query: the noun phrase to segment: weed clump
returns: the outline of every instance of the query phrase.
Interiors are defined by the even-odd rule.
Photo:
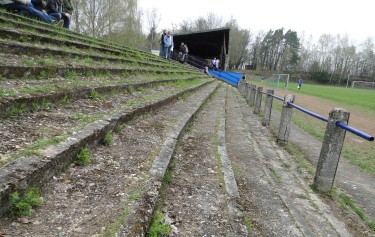
[[[99,100],[103,99],[103,96],[99,94],[99,93],[94,90],[91,90],[89,93],[89,98],[91,99],[95,99]]]
[[[153,214],[153,219],[147,236],[151,237],[168,236],[169,236],[171,230],[169,225],[165,223],[163,223],[163,215],[161,212],[157,211]]]
[[[23,197],[21,197],[17,191],[11,194],[10,195],[11,207],[10,205],[9,212],[12,217],[13,216],[30,216],[32,212],[32,208],[36,206],[39,206],[43,204],[43,200],[41,199],[40,194],[35,188],[29,189]]]
[[[109,131],[108,131],[102,140],[102,142],[101,142],[104,146],[108,146],[112,145],[113,141],[113,131],[111,130]]]
[[[75,164],[80,166],[85,165],[91,163],[91,155],[89,150],[86,146],[84,149],[83,147],[77,155],[74,161]]]

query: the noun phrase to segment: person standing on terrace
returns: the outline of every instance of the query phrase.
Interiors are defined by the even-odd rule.
[[[166,59],[171,59],[169,58],[171,53],[172,38],[170,34],[170,31],[168,31],[166,35],[165,34],[163,41],[164,39],[164,55]]]

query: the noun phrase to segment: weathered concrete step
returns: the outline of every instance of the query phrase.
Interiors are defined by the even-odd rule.
[[[30,220],[31,225],[13,225],[11,220],[3,219],[0,226],[5,234],[21,234],[30,233],[34,236],[91,236],[97,234],[114,235],[123,224],[124,231],[129,231],[136,218],[140,213],[153,204],[161,184],[159,180],[150,176],[149,171],[153,158],[158,151],[162,150],[161,144],[172,136],[174,137],[179,134],[189,120],[219,84],[215,83],[205,87],[188,97],[147,116],[141,117],[132,123],[126,125],[120,132],[115,134],[114,144],[109,147],[100,147],[93,152],[93,164],[82,167],[73,166],[67,169],[65,173],[55,177],[45,188],[45,204],[36,210]],[[151,214],[146,210],[143,221],[148,222]],[[138,228],[138,232],[132,232],[131,237],[143,231]],[[125,232],[119,235],[124,236]],[[44,223],[40,225],[34,223]]]
[[[114,55],[118,55],[126,57],[132,57],[138,59],[147,61],[148,60],[158,62],[162,59],[154,58],[157,56],[150,56],[151,54],[144,56],[143,55],[131,52],[125,52],[120,50],[107,48],[103,46],[94,45],[87,43],[68,39],[62,39],[60,35],[53,36],[49,35],[41,35],[37,33],[31,32],[23,32],[22,30],[11,28],[5,28],[0,26],[0,34],[2,38],[10,38],[14,40],[22,40],[30,42],[35,42],[51,44],[62,46],[70,47],[74,47],[83,50],[93,50],[101,52],[107,52]],[[164,62],[167,63],[167,61]]]
[[[146,102],[155,101],[164,97],[173,95],[182,91],[186,88],[194,87],[203,83],[203,80],[190,80],[181,82],[158,83],[151,87],[143,87],[138,90],[134,89],[115,91],[106,95],[95,93],[96,98],[83,98],[76,100],[72,100],[65,98],[61,104],[56,103],[54,104],[45,101],[40,104],[45,109],[31,113],[16,114],[12,117],[2,120],[2,126],[0,129],[0,149],[2,157],[0,164],[4,165],[6,161],[13,160],[27,151],[31,152],[36,149],[40,149],[40,142],[44,140],[46,141],[61,140],[65,137],[70,135],[80,128],[93,121],[103,119],[109,116],[113,116],[121,111],[134,109]]]
[[[236,186],[230,160],[229,161],[226,151],[225,138],[225,112],[226,96],[229,85],[226,85],[221,88],[217,92],[201,111],[197,114],[189,128],[180,139],[177,147],[172,158],[173,165],[169,168],[170,176],[170,183],[167,184],[164,193],[159,200],[159,206],[158,211],[163,213],[166,224],[170,226],[172,231],[170,236],[248,236],[248,232],[245,226],[244,217],[239,209],[236,199],[239,195]]]
[[[243,97],[235,89],[231,103],[228,107],[232,109],[232,116],[228,116],[228,133],[235,142],[228,146],[229,153],[233,157],[239,157],[232,154],[244,154],[241,159],[232,159],[241,169],[240,174],[237,178],[242,202],[254,223],[254,234],[283,236],[281,235],[296,236],[351,236],[344,222],[339,221],[335,214],[314,192],[299,171],[298,164],[283,148],[276,145],[270,131],[261,125],[261,122],[247,105]],[[239,139],[243,137],[248,139]]]
[[[54,87],[53,85],[49,84],[48,85],[50,93],[36,93],[24,95],[21,94],[9,96],[4,96],[0,97],[0,117],[8,117],[9,113],[17,108],[19,114],[20,113],[30,111],[34,111],[39,110],[43,103],[57,103],[63,100],[72,102],[78,99],[83,99],[92,97],[93,91],[101,95],[103,95],[114,92],[118,93],[129,90],[141,88],[146,88],[158,85],[160,84],[177,82],[179,80],[183,81],[185,80],[190,81],[195,79],[199,79],[199,77],[190,77],[192,78],[182,79],[156,80],[152,81],[148,80],[144,82],[134,83],[119,84],[115,85],[99,86],[84,86],[72,88],[68,89],[64,89],[59,86],[59,84]],[[22,88],[16,88],[16,90],[22,90]],[[32,85],[35,87],[35,84]]]
[[[121,45],[114,44],[106,41],[91,37],[67,30],[63,29],[59,29],[58,31],[49,25],[41,23],[38,21],[34,21],[28,18],[22,17],[17,15],[4,12],[0,12],[0,22],[4,22],[6,25],[15,24],[16,28],[23,29],[34,29],[39,32],[32,34],[28,31],[21,33],[21,31],[14,31],[13,28],[0,27],[0,37],[14,37],[15,41],[21,40],[34,41],[40,44],[40,42],[46,43],[50,42],[52,45],[61,46],[73,46],[76,48],[90,49],[91,50],[95,49],[99,52],[104,53],[106,52],[118,55],[124,56],[127,58],[138,59],[141,61],[146,61],[165,64],[165,63],[178,68],[182,67],[182,65],[173,61],[167,61],[150,53]]]
[[[188,100],[192,100],[195,102],[188,102],[189,105],[182,117],[179,118],[171,129],[165,136],[162,147],[158,149],[158,153],[149,168],[149,173],[151,182],[146,187],[143,192],[141,201],[132,212],[121,227],[121,229],[116,233],[120,236],[145,236],[149,228],[153,212],[155,211],[156,203],[160,195],[166,192],[162,186],[163,180],[168,179],[166,172],[178,142],[184,131],[188,125],[203,107],[208,99],[212,96],[214,91],[219,87],[213,86],[209,91],[209,93],[202,93],[199,95],[194,95]],[[179,105],[178,110],[186,106]]]
[[[198,89],[210,82],[206,82],[201,84],[169,96],[164,96],[153,101],[144,103],[135,108],[129,109],[122,112],[118,111],[117,115],[89,124],[82,129],[75,132],[62,142],[57,145],[46,149],[43,156],[34,156],[21,158],[1,169],[0,176],[0,200],[1,214],[4,214],[5,210],[9,204],[9,194],[17,190],[21,191],[31,186],[41,186],[47,180],[65,168],[72,160],[81,148],[85,146],[94,147],[98,142],[108,131],[123,123],[130,120],[136,116],[156,109],[174,101],[180,96]]]
[[[161,60],[153,55],[128,47],[118,45],[105,41],[84,35],[75,32],[60,28],[52,26],[48,24],[28,18],[2,11],[0,14],[0,23],[4,23],[7,25],[12,25],[21,30],[25,29],[29,32],[31,28],[40,35],[53,35],[61,37],[59,38],[72,39],[76,41],[98,46],[104,48],[111,49],[123,52],[127,52],[131,54],[142,55],[146,57],[150,57],[154,60],[161,61]]]
[[[69,59],[68,62],[72,62],[74,58],[80,58],[85,59],[90,58],[96,61],[104,61],[120,63],[129,64],[134,66],[135,64],[137,65],[150,67],[151,66],[162,68],[176,68],[181,69],[182,67],[178,65],[171,64],[167,64],[163,61],[159,62],[151,61],[137,60],[130,57],[126,58],[118,56],[111,56],[106,54],[81,51],[65,48],[62,49],[55,45],[48,45],[32,44],[24,42],[16,42],[3,39],[0,39],[0,43],[2,46],[0,50],[4,53],[11,54],[7,57],[14,59],[14,55],[21,55],[25,57],[25,52],[28,52],[27,57],[31,58],[33,63],[38,64],[35,60],[35,55],[39,58],[46,56],[49,58],[52,54],[55,60],[57,56],[62,56]],[[20,65],[24,64],[25,58],[22,58]]]
[[[337,195],[343,194],[349,196],[355,205],[361,209],[365,216],[374,222],[375,218],[375,177],[353,164],[344,157],[341,157],[335,179],[334,186],[336,187]],[[319,158],[322,145],[322,142],[309,134],[305,131],[292,123],[289,142],[298,147],[303,154],[306,160],[306,164],[310,166],[312,171],[315,171]],[[272,111],[271,123],[271,127],[276,131],[279,125],[280,117],[280,111]],[[357,214],[355,214],[352,222],[363,222],[360,218],[356,217]],[[347,133],[345,138],[348,139],[352,134]],[[362,227],[364,232],[369,231]],[[356,224],[359,228],[362,224]],[[354,117],[352,114],[350,118]]]
[[[181,69],[165,69],[153,68],[147,69],[139,67],[119,68],[103,67],[91,67],[87,66],[83,67],[63,66],[14,66],[0,65],[0,74],[4,77],[8,79],[17,78],[26,78],[30,77],[34,79],[39,78],[52,77],[57,75],[61,76],[65,76],[69,77],[71,73],[82,76],[103,75],[114,74],[112,75],[131,74],[150,73],[163,74],[170,73],[168,74],[180,73],[184,74],[188,73],[192,73],[192,71]]]

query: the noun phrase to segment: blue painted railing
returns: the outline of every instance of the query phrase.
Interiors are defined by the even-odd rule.
[[[218,70],[209,70],[209,74],[230,84],[237,87],[238,86],[238,82],[241,80],[242,74],[233,72],[226,72]]]
[[[335,124],[339,127],[356,135],[365,139],[369,141],[374,141],[374,137],[364,132],[350,126],[346,124],[339,121],[336,121]],[[325,117],[321,115],[306,109],[293,103],[289,102],[287,102],[288,105],[293,107],[303,112],[321,120],[325,122],[328,122],[328,118]],[[271,96],[281,101],[284,101],[284,99],[275,95],[271,94]],[[269,95],[266,93],[262,92],[262,94],[266,94]]]

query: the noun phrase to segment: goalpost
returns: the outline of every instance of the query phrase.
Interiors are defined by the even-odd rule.
[[[356,88],[371,89],[375,89],[375,82],[361,81],[353,81],[352,84],[351,88]]]
[[[288,74],[273,74],[272,77],[266,80],[265,79],[266,84],[272,88],[277,89],[283,89],[288,90],[289,83],[289,79],[290,75]]]

